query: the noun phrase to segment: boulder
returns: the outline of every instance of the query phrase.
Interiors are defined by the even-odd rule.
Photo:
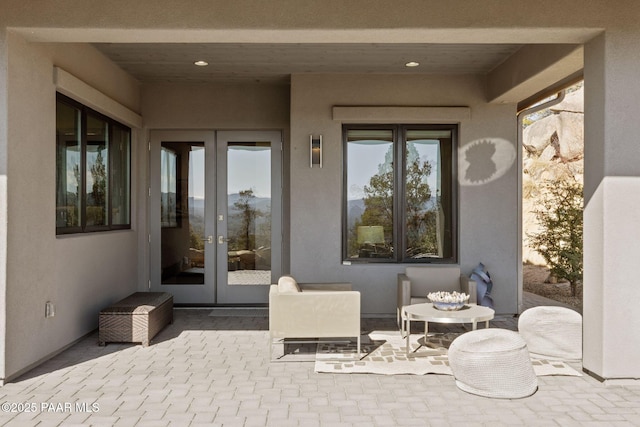
[[[526,152],[533,156],[537,156],[547,148],[551,142],[551,139],[557,128],[557,119],[555,115],[551,115],[541,119],[533,123],[523,130],[523,145]]]
[[[555,124],[558,137],[559,157],[563,162],[567,162],[583,158],[584,148],[584,115],[579,113],[567,112],[561,112],[556,115],[557,119]]]
[[[584,129],[583,98],[582,89],[567,95],[563,101],[550,109],[552,114],[538,120],[527,127],[523,133],[523,256],[523,261],[538,265],[545,265],[546,261],[534,250],[529,246],[529,235],[539,233],[540,229],[535,214],[535,210],[540,208],[542,199],[545,195],[543,185],[545,181],[557,181],[567,179],[575,179],[583,183],[584,167]]]
[[[550,144],[543,150],[540,154],[538,158],[539,160],[544,162],[548,162],[558,157],[557,149],[554,145]]]

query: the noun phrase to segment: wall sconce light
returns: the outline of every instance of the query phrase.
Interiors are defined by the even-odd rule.
[[[322,135],[319,135],[318,138],[314,138],[313,135],[310,135],[310,167],[312,168],[315,166],[322,168]]]

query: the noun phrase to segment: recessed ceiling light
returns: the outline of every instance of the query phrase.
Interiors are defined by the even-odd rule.
[[[420,65],[419,63],[414,61],[410,61],[405,64],[406,67],[418,67]]]
[[[203,60],[199,60],[194,62],[194,64],[197,66],[207,66],[208,64],[209,63]]]

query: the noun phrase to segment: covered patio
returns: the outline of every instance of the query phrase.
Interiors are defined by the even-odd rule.
[[[450,375],[389,375],[316,373],[312,362],[268,362],[268,319],[265,315],[210,316],[211,309],[176,309],[174,323],[161,332],[150,347],[126,344],[97,345],[97,333],[90,334],[62,353],[0,389],[0,400],[4,403],[28,403],[37,405],[35,412],[11,413],[4,410],[0,414],[0,425],[22,425],[199,426],[330,426],[489,425],[569,426],[574,425],[633,426],[640,420],[640,387],[633,385],[606,386],[585,373],[582,377],[540,376],[538,391],[529,398],[509,400],[483,398],[460,391]],[[363,332],[375,330],[397,331],[393,318],[364,318],[362,324]],[[491,321],[491,327],[517,329],[517,318],[509,316]],[[525,292],[524,300],[527,307],[557,303]]]
[[[361,294],[362,317],[386,318],[396,310],[396,277],[409,265],[457,265],[465,275],[482,261],[492,273],[496,313],[511,316],[522,312],[522,150],[517,132],[520,112],[582,77],[585,83],[583,368],[602,382],[625,383],[640,379],[640,317],[636,267],[640,252],[640,165],[638,161],[640,38],[640,3],[634,0],[529,2],[404,0],[392,5],[386,0],[234,2],[215,0],[178,5],[168,0],[104,1],[31,2],[4,0],[0,16],[0,383],[9,385],[0,390],[31,402],[70,397],[104,399],[99,415],[134,421],[136,411],[163,418],[174,408],[211,407],[219,383],[221,405],[212,416],[232,415],[249,424],[253,416],[302,415],[329,416],[360,391],[367,399],[346,407],[343,415],[365,416],[382,407],[383,398],[418,399],[429,409],[465,413],[472,398],[458,394],[448,377],[388,378],[315,376],[307,365],[268,365],[262,351],[267,318],[211,318],[203,311],[178,310],[177,321],[148,349],[112,346],[94,349],[90,333],[97,327],[100,310],[136,291],[169,291],[179,304],[203,307],[267,305],[268,285],[286,273],[303,282],[349,282]],[[580,379],[544,378],[560,395],[540,393],[511,412],[535,422],[559,401],[595,417],[599,390],[623,408],[634,389],[606,388],[585,377]],[[272,209],[267,215],[260,206],[261,232],[242,233],[243,247],[230,247],[230,229],[245,227],[238,219],[254,196]],[[207,190],[192,196],[182,175],[189,157],[205,159],[200,169]],[[269,168],[264,177],[234,188],[226,182],[258,169],[231,157],[249,153]],[[371,184],[381,177],[392,192],[379,199],[390,203],[391,219],[374,216],[366,204],[376,200]],[[422,219],[409,227],[412,164],[424,187],[421,196]],[[233,283],[247,265],[269,276],[259,285]],[[405,415],[424,421],[418,413],[407,415],[405,401],[392,403],[377,423]],[[322,140],[322,168],[314,167],[313,143]],[[383,230],[374,240],[359,236],[359,226]],[[198,223],[176,215],[186,211],[203,212]],[[167,256],[162,250],[175,240],[180,250]],[[258,408],[275,396],[271,413]],[[337,388],[336,399],[315,392]],[[427,165],[437,167],[428,183]],[[264,195],[253,182],[266,183]],[[251,398],[264,386],[264,398]],[[71,423],[81,414],[66,414]],[[426,161],[410,163],[410,155]],[[367,156],[356,155],[365,146]]]

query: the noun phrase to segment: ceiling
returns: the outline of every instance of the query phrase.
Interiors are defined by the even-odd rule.
[[[291,74],[304,73],[343,73],[366,74],[370,73],[433,74],[486,74],[518,50],[523,45],[509,44],[377,44],[363,43],[329,44],[220,43],[216,44],[180,43],[97,43],[93,45],[122,68],[143,83],[161,82],[184,83],[235,82],[254,82],[287,84]],[[198,60],[208,61],[209,65],[201,68],[193,64]],[[411,68],[404,66],[409,61],[419,62],[420,66]]]

